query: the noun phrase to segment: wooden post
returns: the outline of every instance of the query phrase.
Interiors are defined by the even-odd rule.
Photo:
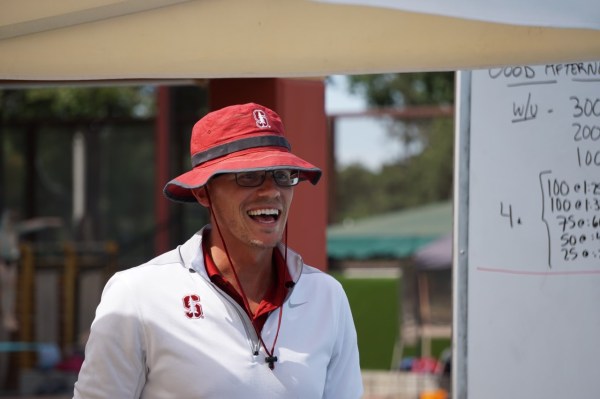
[[[21,245],[21,257],[20,261],[18,279],[17,305],[19,325],[18,337],[20,342],[30,343],[34,341],[34,331],[35,283],[35,262],[33,250],[30,245]],[[31,351],[23,351],[19,353],[19,369],[32,368],[35,364],[35,353]]]
[[[72,243],[66,243],[64,249],[65,253],[62,280],[62,309],[61,348],[64,349],[75,342],[75,323],[77,288],[78,264],[78,259],[75,247]]]

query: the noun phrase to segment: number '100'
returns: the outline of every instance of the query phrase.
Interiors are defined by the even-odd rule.
[[[550,198],[551,211],[563,211],[567,212],[570,211],[572,205],[570,200],[566,199],[554,198]]]
[[[547,181],[548,187],[548,193],[552,196],[564,196],[568,195],[570,191],[570,187],[568,183],[564,180],[560,181],[556,179],[552,179],[554,180],[549,180]]]

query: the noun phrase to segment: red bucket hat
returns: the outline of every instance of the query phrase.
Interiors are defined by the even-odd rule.
[[[291,147],[284,135],[284,126],[278,114],[266,107],[252,102],[241,105],[234,105],[211,112],[197,122],[192,129],[190,148],[192,169],[168,182],[163,190],[166,197],[177,202],[197,202],[191,190],[205,185],[210,178],[218,174],[261,170],[290,169],[299,170],[301,180],[309,180],[313,185],[317,183],[321,175],[320,169],[291,153]]]

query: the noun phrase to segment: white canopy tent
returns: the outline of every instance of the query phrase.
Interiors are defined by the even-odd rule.
[[[304,77],[345,74],[471,69],[505,65],[585,61],[600,59],[600,3],[590,0],[531,0],[525,5],[514,0],[502,2],[456,0],[450,9],[447,1],[382,0],[376,1],[240,0],[56,0],[13,0],[0,3],[0,79],[5,80],[174,79],[229,77]]]

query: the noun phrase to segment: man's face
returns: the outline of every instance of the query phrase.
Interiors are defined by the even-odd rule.
[[[207,185],[215,217],[227,246],[232,249],[236,246],[243,245],[261,248],[273,248],[282,238],[290,207],[293,196],[293,187],[282,187],[276,184],[271,173],[267,173],[264,182],[256,187],[243,187],[237,184],[235,174],[225,174],[212,178]],[[195,191],[198,201],[206,207],[208,203],[203,187]]]

